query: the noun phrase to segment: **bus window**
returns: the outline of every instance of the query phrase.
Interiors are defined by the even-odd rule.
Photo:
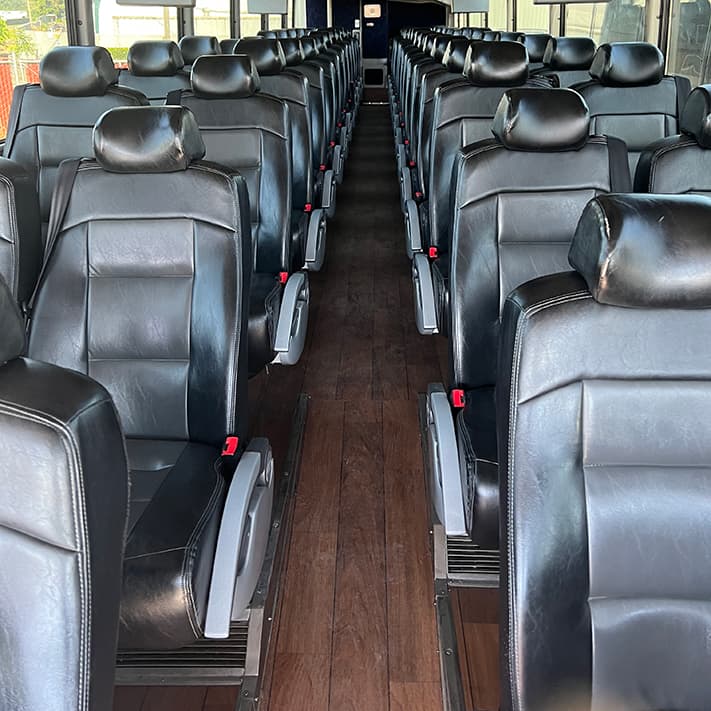
[[[0,11],[0,135],[5,137],[13,89],[18,84],[38,82],[39,60],[52,48],[69,43],[67,38],[64,0],[5,0]]]
[[[598,3],[589,3],[584,4],[569,4],[565,5],[565,34],[569,36],[589,37],[599,44],[601,40],[603,23],[606,8],[608,4]]]
[[[711,81],[711,35],[710,31],[711,21],[711,6],[708,0],[697,0],[693,1],[673,0],[670,27],[670,41],[667,66],[668,72],[688,77],[693,86]]]
[[[250,13],[246,12],[246,9],[241,9],[240,16],[240,36],[245,37],[256,36],[261,29],[261,14]],[[241,8],[246,8],[247,2],[241,2]]]
[[[230,23],[230,13],[229,0],[197,0],[194,12],[194,33],[197,35],[215,36],[219,38],[227,38],[231,36]]]
[[[510,28],[507,14],[508,0],[490,0],[490,3],[488,15],[488,26],[496,30],[506,30]],[[486,21],[481,24],[485,25]]]
[[[548,33],[550,30],[550,5],[538,5],[534,4],[533,0],[519,0],[516,4],[516,30],[522,32],[535,32]]]
[[[118,66],[125,66],[128,49],[133,43],[143,40],[177,40],[177,13],[174,7],[131,6],[119,5],[113,0],[101,0],[95,4],[95,21],[96,44],[107,48]]]

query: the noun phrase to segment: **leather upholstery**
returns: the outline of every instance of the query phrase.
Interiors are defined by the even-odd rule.
[[[694,88],[686,101],[680,120],[680,128],[681,132],[694,138],[697,144],[703,148],[707,149],[711,148],[711,85],[705,85]]]
[[[117,71],[109,53],[104,47],[56,47],[45,55],[40,64],[39,75],[41,89],[50,96],[65,97],[80,97],[103,96],[109,87],[117,82]]]
[[[304,47],[300,39],[292,38],[286,38],[278,40],[284,54],[287,66],[295,66],[301,64],[306,58]]]
[[[552,39],[551,35],[544,33],[534,33],[530,34],[526,33],[524,39],[524,44],[528,53],[529,64],[534,66],[543,62],[545,53],[548,43]]]
[[[492,86],[503,87],[521,85],[528,77],[528,61],[525,47],[516,42],[478,43],[474,41],[470,46],[467,54],[463,74],[474,86]]]
[[[114,398],[126,436],[133,479],[131,522],[124,567],[120,639],[122,648],[152,649],[184,646],[201,637],[216,534],[226,486],[219,456],[226,435],[246,437],[247,319],[251,262],[247,187],[242,177],[207,163],[193,162],[184,171],[122,174],[103,170],[97,161],[84,161],[78,169],[65,216],[38,293],[30,331],[29,352],[32,357],[86,373],[103,384]],[[147,129],[154,130],[155,122],[147,116],[176,112],[176,108],[143,109]],[[175,140],[180,142],[183,125],[174,123]]]
[[[586,104],[577,93],[569,89],[552,89],[520,88],[507,91],[502,98],[492,124],[492,132],[501,144],[511,150],[548,151],[576,149],[586,143],[589,133],[589,114]]]
[[[195,62],[191,72],[191,85],[193,94],[198,98],[209,99],[219,98],[224,99],[238,99],[254,95],[260,88],[260,79],[255,65],[251,58],[246,55],[207,55],[199,57]]]
[[[109,74],[105,59],[110,57],[103,48],[65,47],[52,50],[45,57],[40,69],[40,82],[56,87],[63,87],[64,96],[49,95],[39,85],[27,84],[21,94],[15,93],[11,114],[19,113],[16,130],[7,137],[4,150],[4,156],[18,162],[32,177],[39,195],[41,219],[45,225],[49,216],[50,201],[59,164],[64,160],[92,155],[92,132],[97,119],[109,109],[120,106],[138,106],[147,104],[146,97],[131,89],[110,84],[100,95],[84,96],[91,77],[104,76],[99,83],[102,87]],[[74,67],[86,66],[87,62],[93,65],[93,71],[88,68],[76,75],[70,73]],[[115,83],[117,74],[110,62]],[[68,56],[76,53],[76,60],[69,60]],[[55,61],[54,52],[58,53]]]
[[[501,41],[507,41],[523,43],[525,39],[525,34],[518,32],[501,32],[499,39]]]
[[[128,107],[118,108],[103,115],[97,123],[93,134],[95,158],[105,171],[121,173],[163,173],[187,170],[191,163],[202,158],[206,151],[195,119],[191,112],[180,106],[158,107]]]
[[[656,46],[645,42],[628,42],[626,43],[607,43],[600,46],[595,54],[590,70],[591,76],[605,86],[644,86],[658,84],[664,78],[664,56]]]
[[[177,44],[171,41],[147,41],[135,43],[129,50],[128,59],[128,70],[124,69],[119,71],[118,83],[145,95],[149,102],[154,105],[161,105],[165,103],[167,95],[172,91],[189,87],[189,78],[182,70],[184,61]]]
[[[0,577],[0,624],[3,630],[0,640],[0,708],[27,711],[103,711],[112,705],[122,559],[124,550],[129,481],[123,439],[114,407],[106,390],[82,374],[18,357],[24,345],[24,323],[6,286],[0,284],[0,324],[4,329],[0,354],[0,466],[2,470],[3,495],[0,500],[0,554],[4,563]]]
[[[463,74],[467,55],[471,42],[465,38],[452,38],[449,43],[446,51],[442,59],[442,61],[448,72],[459,74]]]
[[[0,276],[6,283],[17,302],[21,304],[28,302],[34,289],[41,263],[43,251],[39,204],[33,178],[18,164],[0,157]],[[0,326],[0,331],[5,339],[8,331]],[[4,312],[6,308],[0,306],[0,312]]]
[[[223,54],[230,54],[234,53],[234,49],[236,45],[239,40],[235,38],[228,38],[220,40],[220,52]]]
[[[584,37],[560,37],[549,39],[543,59],[543,68],[537,70],[536,75],[554,78],[558,86],[565,88],[590,80],[589,70],[596,51],[596,45],[592,39]]]
[[[584,279],[593,298],[602,304],[635,308],[711,308],[711,263],[708,230],[711,206],[706,198],[687,196],[619,196],[602,196],[591,202],[582,215],[569,256],[570,263]]]
[[[192,65],[200,57],[206,55],[215,55],[220,54],[220,45],[217,38],[213,36],[185,36],[180,39],[178,44],[184,59],[186,67]]]
[[[596,302],[581,276],[569,272],[537,280],[517,289],[506,301],[497,405],[501,464],[502,556],[501,605],[502,710],[561,709],[704,709],[711,692],[706,634],[709,624],[708,478],[711,367],[707,345],[711,314],[708,308],[663,307],[659,302],[623,309]],[[627,217],[637,226],[651,227],[660,210],[673,218],[664,221],[665,243],[680,243],[675,255],[657,267],[660,282],[667,267],[674,272],[691,257],[686,252],[687,207],[709,224],[709,204],[665,202],[625,196],[600,202],[600,209],[622,215],[616,229],[628,230]],[[638,234],[639,256],[645,251],[645,234]]]
[[[237,43],[234,54],[249,56],[252,60],[259,76],[262,77],[280,74],[286,68],[286,58],[279,40],[266,39],[260,38],[242,38]]]
[[[486,42],[499,42],[501,38],[501,32],[488,30],[483,32],[482,40]]]
[[[312,59],[318,56],[319,52],[318,49],[317,44],[314,38],[307,36],[300,39],[302,49],[304,53],[304,60]],[[285,52],[287,51],[285,48]]]

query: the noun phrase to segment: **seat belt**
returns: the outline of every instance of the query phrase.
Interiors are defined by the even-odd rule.
[[[55,244],[65,217],[76,175],[82,160],[82,158],[65,160],[61,163],[58,170],[51,202],[51,208],[48,226],[44,256],[35,288],[28,302],[22,306],[25,315],[28,329],[33,308]]]
[[[11,110],[9,118],[6,139],[3,149],[3,156],[8,158],[13,146],[18,127],[22,104],[25,92],[29,84],[17,85],[13,91],[11,103]]]

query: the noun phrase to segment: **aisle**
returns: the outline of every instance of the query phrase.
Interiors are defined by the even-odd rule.
[[[346,711],[350,709],[426,711],[441,709],[439,666],[433,602],[432,563],[418,424],[416,396],[432,381],[442,380],[440,339],[419,337],[415,328],[410,278],[387,107],[362,107],[343,184],[339,190],[337,218],[329,224],[328,260],[323,272],[314,276],[310,343],[302,364],[289,372],[272,373],[294,389],[301,378],[303,391],[312,395],[272,678],[266,679],[260,708],[272,711]]]

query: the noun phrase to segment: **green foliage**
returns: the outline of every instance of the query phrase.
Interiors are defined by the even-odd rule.
[[[31,54],[35,52],[34,44],[31,38],[21,27],[9,26],[5,20],[0,18],[0,54]]]
[[[107,47],[108,50],[112,57],[115,62],[126,62],[129,47]]]
[[[63,18],[65,14],[65,9],[64,0],[27,0],[27,7],[29,11],[30,17],[33,23],[37,22],[49,16],[54,16],[57,18]]]

